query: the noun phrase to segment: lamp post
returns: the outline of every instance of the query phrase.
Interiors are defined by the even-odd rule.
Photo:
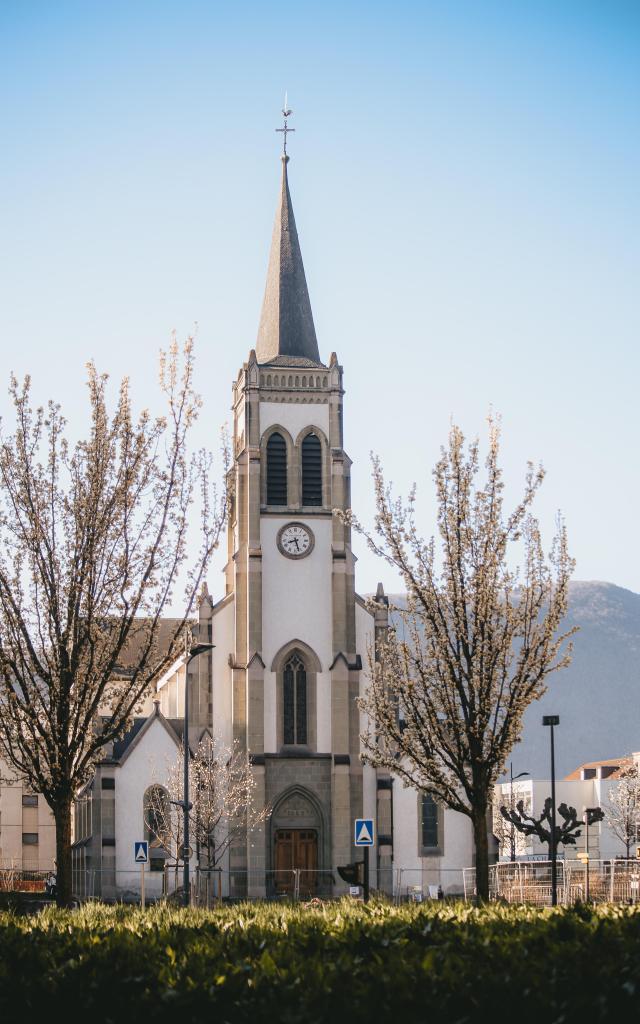
[[[559,715],[548,715],[543,717],[542,722],[543,726],[550,727],[551,774],[551,785],[552,817],[550,835],[550,850],[551,866],[552,906],[557,906],[557,861],[556,838],[556,805],[555,782],[555,761],[554,738],[554,727],[559,725]]]
[[[189,813],[192,806],[189,800],[189,761],[190,757],[189,738],[189,700],[188,671],[191,661],[207,651],[215,647],[214,643],[199,642],[188,648],[185,643],[185,688],[184,711],[184,731],[183,738],[184,752],[183,775],[183,800],[178,803],[183,809],[183,902],[185,907],[189,907],[190,899],[190,869],[189,846]]]
[[[513,813],[513,782],[520,778],[531,774],[526,771],[521,772],[514,776],[512,762],[510,762],[510,809]],[[510,861],[515,863],[516,857],[515,826],[512,820],[511,825],[510,848]]]

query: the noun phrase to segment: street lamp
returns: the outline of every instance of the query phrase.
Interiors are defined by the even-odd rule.
[[[185,650],[185,688],[184,711],[184,728],[183,741],[184,747],[183,780],[183,801],[175,801],[183,810],[183,902],[185,907],[189,907],[190,899],[190,862],[189,839],[189,813],[192,806],[189,800],[189,761],[190,757],[189,738],[189,702],[188,669],[192,660],[215,647],[214,643],[198,642]]]
[[[557,861],[556,838],[556,805],[555,782],[555,762],[554,739],[554,727],[559,725],[559,715],[548,715],[543,717],[542,722],[543,726],[550,727],[551,773],[551,786],[552,816],[550,836],[551,877],[552,893],[552,906],[557,906]]]
[[[523,771],[514,776],[512,762],[510,762],[510,809],[513,813],[514,808],[513,803],[513,782],[520,778],[531,774],[527,771]],[[511,825],[510,850],[510,859],[513,863],[516,859],[515,826],[512,820]]]

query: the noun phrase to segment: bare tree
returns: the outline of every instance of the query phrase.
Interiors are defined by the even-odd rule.
[[[558,636],[558,629],[567,607],[568,583],[573,564],[568,554],[565,529],[560,518],[551,554],[545,559],[538,523],[529,510],[544,476],[529,463],[523,499],[508,516],[503,515],[503,482],[499,462],[499,430],[491,420],[485,483],[477,484],[479,446],[476,440],[466,448],[461,430],[455,425],[434,471],[442,558],[437,562],[435,539],[425,542],[417,530],[415,487],[406,502],[394,496],[385,483],[379,461],[374,459],[376,511],[374,535],[355,525],[368,539],[370,547],[400,572],[407,592],[406,607],[395,608],[402,625],[379,644],[377,660],[372,666],[373,680],[360,705],[370,719],[363,739],[366,761],[391,771],[417,790],[430,791],[436,800],[472,819],[476,855],[476,887],[479,900],[488,898],[488,818],[494,786],[521,731],[523,715],[528,705],[545,693],[547,675],[569,663],[569,652],[560,649],[569,632]],[[520,541],[524,563],[521,572],[512,567],[512,548]]]
[[[609,827],[614,834],[625,846],[625,854],[628,860],[632,842],[638,842],[640,830],[640,775],[637,764],[634,763],[624,770],[617,784],[611,788],[608,795],[607,810],[607,820]]]
[[[21,777],[45,797],[55,817],[58,903],[66,906],[71,900],[71,807],[74,794],[91,775],[104,747],[124,732],[150,685],[181,653],[185,627],[201,580],[225,520],[225,496],[218,497],[210,481],[211,456],[205,452],[189,455],[187,441],[201,403],[193,389],[193,352],[190,338],[181,354],[174,339],[169,355],[161,357],[160,382],[167,414],[154,420],[146,410],[134,420],[127,379],[122,382],[114,411],[108,414],[105,378],[90,364],[88,375],[91,426],[87,439],[70,446],[60,406],[50,402],[47,409],[32,409],[29,377],[21,385],[12,377],[10,390],[15,416],[15,433],[0,436],[0,752]],[[181,617],[171,620],[161,618],[181,580],[185,580]],[[201,532],[199,548],[188,567],[189,520],[193,511]]]
[[[249,756],[235,740],[230,748],[206,735],[192,753],[189,776],[190,832],[199,848],[201,868],[216,868],[231,845],[246,839],[247,835],[267,818],[271,808],[255,806],[256,784]],[[182,843],[183,811],[179,803],[183,798],[183,750],[169,767],[166,776],[166,787],[169,797],[169,805],[159,786],[152,787],[146,821],[147,827],[162,847],[175,856]]]

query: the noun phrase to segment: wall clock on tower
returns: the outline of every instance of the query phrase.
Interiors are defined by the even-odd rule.
[[[310,554],[313,549],[315,542],[314,534],[310,528],[301,522],[291,522],[284,525],[279,531],[277,537],[277,544],[280,551],[284,556],[291,558],[303,558]]]

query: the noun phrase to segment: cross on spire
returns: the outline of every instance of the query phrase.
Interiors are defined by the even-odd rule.
[[[287,134],[290,132],[295,132],[295,128],[288,128],[287,119],[292,115],[293,111],[288,108],[287,99],[287,95],[285,92],[285,102],[282,112],[284,119],[284,127],[276,129],[276,132],[283,133],[283,157],[287,157]]]

